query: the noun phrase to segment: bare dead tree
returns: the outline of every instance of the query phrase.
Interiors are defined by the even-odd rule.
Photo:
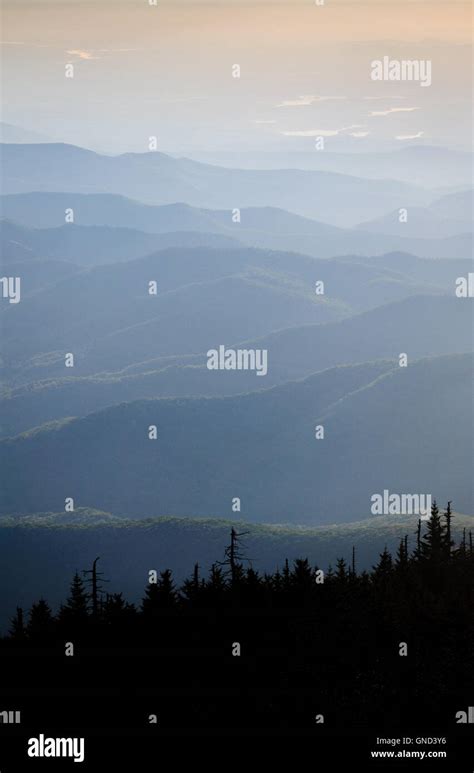
[[[231,540],[229,545],[225,549],[225,557],[223,561],[216,563],[221,566],[228,566],[231,578],[231,583],[234,584],[236,580],[238,572],[244,561],[251,561],[242,552],[243,546],[240,541],[242,537],[249,533],[248,531],[239,533],[232,527],[231,532]]]
[[[88,595],[92,602],[92,616],[96,619],[99,609],[99,593],[101,594],[103,590],[101,583],[108,582],[110,581],[102,579],[104,572],[97,572],[97,562],[101,559],[98,557],[93,561],[92,569],[81,571],[86,578],[85,582],[91,586],[91,593]]]

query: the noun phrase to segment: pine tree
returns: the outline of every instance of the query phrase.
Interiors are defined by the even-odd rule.
[[[373,578],[376,580],[387,580],[391,575],[393,566],[392,561],[392,557],[386,546],[380,555],[378,564],[373,567]]]
[[[420,546],[420,556],[421,560],[428,561],[435,563],[441,563],[446,553],[446,540],[445,531],[442,524],[441,519],[436,501],[433,501],[431,509],[431,516],[427,522],[427,527],[425,532],[421,539]]]
[[[242,589],[250,606],[256,606],[261,603],[263,583],[257,571],[250,567],[249,566],[242,579]]]
[[[312,589],[314,578],[314,572],[309,563],[308,558],[303,559],[295,559],[294,566],[290,576],[291,586],[298,591],[307,591]]]
[[[326,582],[331,581],[333,580],[335,576],[335,572],[334,571],[331,564],[329,564],[328,569],[325,575],[325,578]]]
[[[419,519],[417,524],[416,539],[416,548],[414,552],[414,554],[417,559],[420,558],[421,552],[421,519]]]
[[[59,615],[59,620],[64,621],[73,622],[79,624],[85,623],[88,617],[88,595],[85,589],[84,583],[76,570],[70,588],[70,595],[67,600],[66,604],[61,607]]]
[[[336,564],[336,576],[339,581],[345,581],[348,575],[346,561],[342,558],[338,558]]]
[[[356,554],[355,547],[353,544],[352,549],[352,554],[351,573],[352,577],[354,578],[356,574]]]
[[[15,616],[11,620],[11,626],[9,632],[10,638],[17,640],[21,640],[25,638],[26,631],[24,621],[23,609],[21,607],[17,607]]]
[[[286,557],[282,575],[282,579],[283,589],[288,590],[290,586],[290,573],[288,557],[287,559]]]
[[[266,587],[274,593],[280,594],[282,590],[283,586],[283,582],[282,575],[278,567],[274,574],[272,575],[265,574],[264,580]]]
[[[408,535],[405,535],[405,537],[401,539],[397,553],[395,564],[397,569],[401,570],[405,568],[408,564]]]
[[[452,520],[451,501],[448,501],[446,509],[444,513],[445,525],[445,548],[448,559],[451,555],[452,549],[454,545],[454,541],[452,539],[452,527],[451,529]]]
[[[136,610],[134,605],[127,602],[123,597],[123,593],[116,593],[112,594],[107,594],[102,604],[101,615],[107,624],[112,624],[116,623],[120,620],[124,622],[131,620],[135,616]]]
[[[53,631],[54,625],[54,620],[51,609],[44,599],[41,599],[32,605],[29,614],[29,619],[26,630],[29,637],[41,639],[49,637]]]
[[[225,592],[226,588],[226,584],[223,572],[220,566],[214,563],[211,568],[209,578],[205,585],[206,597],[212,602],[218,604]]]
[[[190,602],[196,602],[199,597],[200,596],[204,586],[204,582],[199,578],[199,565],[197,562],[194,566],[193,575],[184,581],[181,591],[186,600]]]
[[[160,573],[157,583],[149,583],[145,591],[145,596],[142,601],[142,610],[144,614],[154,614],[163,610],[170,610],[176,607],[178,598],[172,577],[172,570],[166,569]]]

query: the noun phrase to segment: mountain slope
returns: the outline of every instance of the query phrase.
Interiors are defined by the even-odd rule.
[[[216,336],[215,320],[219,319],[219,340],[230,341],[263,334],[271,330],[305,322],[339,318],[347,311],[340,297],[315,296],[314,281],[319,278],[318,267],[310,258],[246,250],[225,252],[203,248],[165,251],[141,260],[86,271],[39,294],[13,309],[6,307],[3,316],[5,339],[3,354],[18,363],[21,359],[44,352],[75,348],[80,353],[104,350],[109,353],[99,370],[109,367],[113,357],[118,358],[119,367],[142,358],[148,351],[156,355],[200,352],[207,350]],[[355,267],[352,271],[340,266],[339,274],[352,274],[370,293],[370,280],[381,275],[377,269]],[[149,282],[157,283],[156,295],[149,295]],[[141,353],[128,344],[134,337]],[[67,314],[64,306],[67,297]]]
[[[268,349],[269,371],[273,378],[300,378],[313,371],[331,367],[338,364],[360,362],[382,358],[398,358],[400,353],[405,352],[410,362],[421,357],[472,352],[474,343],[472,332],[472,312],[469,300],[452,297],[439,297],[419,296],[392,303],[342,321],[325,325],[309,325],[277,332],[256,340],[245,342],[245,346]]]
[[[464,151],[425,145],[427,146],[410,146],[392,151],[380,152],[333,152],[326,148],[324,153],[311,151],[273,151],[255,153],[238,151],[234,152],[206,151],[198,154],[197,159],[205,162],[229,167],[238,166],[245,168],[278,169],[284,168],[321,170],[338,172],[343,168],[347,174],[374,179],[390,179],[413,183],[427,187],[437,188],[440,184],[440,169],[442,169],[444,186],[472,185],[472,153]]]
[[[471,259],[454,258],[430,260],[405,253],[398,252],[367,258],[349,256],[340,259],[386,269],[393,272],[397,272],[401,275],[407,277],[427,287],[440,287],[447,293],[452,295],[457,279],[462,276],[466,277],[473,270],[474,264]]]
[[[3,276],[12,277],[19,277],[21,280],[21,300],[27,298],[35,293],[79,274],[81,270],[80,267],[69,262],[57,260],[26,260],[24,261],[16,261],[12,264],[0,262],[0,268]],[[7,302],[4,302],[1,307],[3,311]]]
[[[143,566],[160,570],[171,568],[177,582],[181,583],[188,575],[191,567],[198,561],[203,575],[216,560],[222,560],[232,526],[236,526],[239,532],[245,532],[245,554],[252,558],[252,566],[259,572],[272,571],[297,558],[307,557],[311,564],[326,571],[330,563],[334,567],[338,557],[344,557],[350,563],[355,545],[357,570],[371,569],[386,546],[394,555],[402,538],[408,533],[410,550],[414,547],[417,519],[413,516],[376,517],[356,523],[315,527],[262,525],[218,519],[200,519],[164,517],[132,522],[104,513],[79,509],[73,518],[62,513],[40,514],[22,520],[0,519],[0,538],[4,548],[0,568],[0,634],[7,630],[16,604],[26,609],[40,597],[46,598],[55,609],[64,601],[64,592],[76,570],[90,567],[96,556],[101,555],[100,566],[111,583],[107,587],[109,592],[123,592],[127,599],[140,602],[145,585]],[[468,534],[474,527],[474,517],[455,513],[453,520],[453,538],[459,543],[464,528]],[[13,585],[15,589],[14,606],[9,591]]]
[[[430,204],[430,210],[434,212],[439,216],[444,216],[453,220],[451,221],[470,222],[472,231],[472,217],[474,209],[474,190],[472,187],[466,191],[458,191],[443,195]]]
[[[402,231],[398,234],[372,233],[353,228],[342,228],[322,222],[322,213],[317,212],[315,220],[273,206],[241,207],[240,222],[233,222],[232,207],[224,210],[222,201],[217,204],[218,210],[204,209],[202,201],[195,207],[180,203],[158,206],[152,206],[120,196],[108,194],[48,193],[44,192],[1,196],[0,204],[3,217],[27,227],[44,228],[64,228],[65,209],[73,208],[76,227],[90,226],[116,228],[124,227],[149,233],[161,233],[191,231],[222,235],[254,247],[289,250],[324,258],[345,254],[375,255],[393,251],[411,252],[424,258],[472,257],[472,234],[462,233],[463,225],[461,221],[456,235],[440,239],[427,230],[426,238],[408,237],[409,231]],[[90,257],[87,262],[92,263],[95,257]],[[66,239],[64,229],[61,238]],[[125,235],[130,242],[131,235]],[[369,217],[374,218],[371,210]]]
[[[74,375],[83,375],[106,370],[116,370],[143,360],[165,356],[203,353],[217,344],[228,344],[264,335],[272,331],[308,323],[335,321],[355,312],[423,292],[439,294],[442,286],[422,284],[378,264],[364,265],[356,261],[321,261],[302,255],[242,248],[228,249],[195,248],[165,250],[139,260],[95,268],[58,283],[13,308],[5,308],[2,321],[5,334],[3,353],[6,368],[29,368],[28,359],[41,355],[53,368],[48,375],[64,376],[64,350],[76,355]],[[156,295],[148,295],[149,281],[157,282]],[[324,281],[324,295],[315,294],[315,284]],[[5,377],[17,378],[13,372]],[[67,314],[64,308],[67,297]]]
[[[371,495],[382,492],[431,494],[443,502],[455,491],[460,510],[473,510],[471,477],[472,439],[470,424],[474,357],[467,355],[420,360],[403,369],[384,362],[328,370],[307,379],[260,392],[230,398],[149,400],[123,404],[77,419],[42,428],[0,443],[0,457],[5,480],[0,507],[3,513],[59,510],[67,497],[73,497],[76,505],[94,507],[136,517],[152,513],[201,516],[231,514],[232,498],[241,497],[241,517],[256,521],[316,523],[339,521],[370,515]],[[150,424],[158,426],[158,440],[147,439]],[[314,427],[323,424],[325,439],[315,440]]]
[[[143,202],[165,204],[180,201],[196,206],[228,208],[256,206],[276,206],[339,225],[347,226],[405,205],[422,205],[428,203],[430,195],[421,188],[405,183],[386,180],[366,180],[332,172],[293,170],[247,170],[216,167],[182,158],[176,159],[162,153],[126,154],[119,156],[102,156],[91,151],[65,144],[12,145],[4,144],[1,149],[5,193],[23,193],[33,191],[59,191],[72,190],[79,193],[114,193],[126,195]]]
[[[471,232],[473,227],[469,214],[464,220],[460,216],[458,219],[443,217],[443,211],[440,205],[440,212],[430,208],[413,207],[407,211],[407,219],[400,221],[400,214],[398,209],[378,218],[358,225],[357,229],[366,233],[393,235],[401,237],[424,238],[428,235],[441,239]]]
[[[0,242],[3,259],[9,261],[28,259],[55,258],[64,261],[71,261],[84,266],[93,266],[120,261],[128,261],[162,249],[173,247],[196,247],[209,246],[216,249],[238,246],[239,241],[223,234],[187,231],[166,232],[158,234],[148,233],[129,228],[102,226],[79,226],[72,224],[64,225],[58,228],[46,228],[36,229],[28,228],[4,219],[0,224]]]
[[[255,348],[267,348],[269,355],[269,369],[267,375],[257,381],[252,371],[211,371],[207,369],[205,355],[152,359],[115,372],[86,376],[65,376],[63,361],[56,366],[57,379],[38,381],[4,390],[0,403],[3,436],[13,435],[49,421],[71,416],[81,416],[116,403],[156,397],[225,396],[266,388],[334,366],[378,359],[396,360],[401,351],[406,351],[410,361],[419,357],[466,352],[473,350],[470,304],[454,298],[432,298],[415,297],[334,323],[309,325],[277,333],[244,346]],[[27,378],[38,378],[51,370],[32,365],[23,375]]]

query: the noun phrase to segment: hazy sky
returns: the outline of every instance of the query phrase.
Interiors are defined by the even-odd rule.
[[[369,2],[326,0],[323,7],[310,0],[270,0],[202,2],[198,0],[159,0],[156,8],[144,0],[100,0],[96,2],[17,0],[3,5],[2,40],[4,121],[51,137],[109,151],[148,150],[148,137],[157,136],[159,150],[192,154],[193,150],[311,150],[316,136],[325,136],[326,148],[366,150],[417,143],[469,147],[472,126],[470,102],[471,84],[470,3],[373,0]],[[370,77],[372,60],[384,58],[432,61],[432,85],[426,89],[417,82],[373,82]],[[74,78],[65,78],[65,65],[74,64]],[[241,78],[232,78],[232,66],[240,64]]]

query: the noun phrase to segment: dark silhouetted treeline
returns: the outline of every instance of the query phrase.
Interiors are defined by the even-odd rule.
[[[1,650],[10,657],[7,679],[23,684],[39,683],[44,672],[44,683],[53,688],[66,684],[86,689],[116,690],[118,709],[109,708],[101,722],[116,724],[157,722],[166,727],[315,727],[395,727],[411,726],[437,728],[455,726],[455,714],[472,704],[474,664],[474,557],[471,532],[457,545],[452,539],[450,503],[442,514],[434,503],[429,521],[419,524],[418,532],[401,540],[396,556],[384,550],[370,572],[358,572],[356,550],[349,565],[341,558],[324,573],[304,559],[288,562],[271,574],[259,575],[245,551],[245,536],[232,531],[229,547],[206,575],[197,564],[182,587],[176,587],[170,569],[151,574],[140,606],[128,603],[120,593],[109,593],[97,559],[87,573],[75,573],[67,599],[55,615],[44,598],[35,603],[26,615],[18,608],[9,635],[1,641]],[[100,711],[99,699],[88,703],[90,713]]]

